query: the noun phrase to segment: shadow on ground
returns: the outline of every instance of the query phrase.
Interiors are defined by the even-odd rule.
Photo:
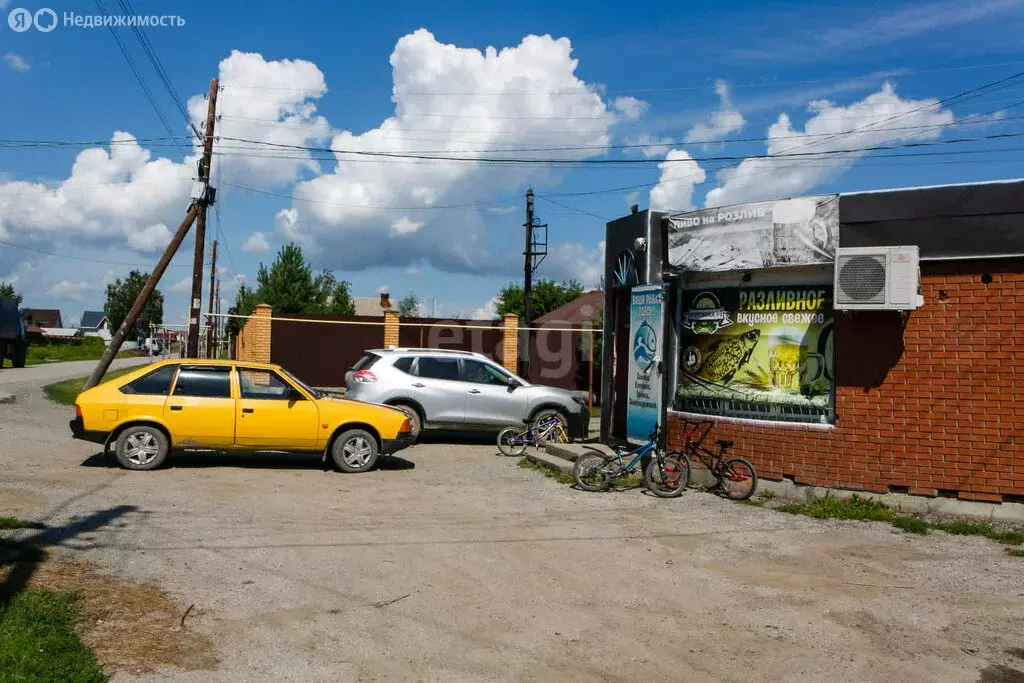
[[[323,456],[319,454],[276,452],[232,453],[201,452],[173,452],[168,459],[166,467],[186,469],[222,468],[271,469],[325,471],[334,469],[333,463],[324,460]],[[401,471],[415,468],[415,462],[396,456],[388,456],[379,459],[376,469],[383,471]],[[84,467],[117,468],[118,464],[115,459],[106,457],[100,452],[86,458],[80,465]]]

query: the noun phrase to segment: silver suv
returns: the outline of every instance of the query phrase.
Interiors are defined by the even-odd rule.
[[[433,349],[397,348],[370,350],[346,374],[347,398],[398,407],[408,414],[415,434],[430,428],[463,430],[480,429],[496,429],[554,415],[562,421],[572,439],[586,439],[589,423],[585,402],[571,391],[531,384],[479,353]]]

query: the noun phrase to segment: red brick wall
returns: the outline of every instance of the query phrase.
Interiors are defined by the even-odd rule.
[[[736,454],[750,459],[764,479],[792,478],[796,483],[877,492],[897,491],[923,495],[954,496],[968,500],[1024,502],[1024,336],[1014,322],[1024,318],[1024,262],[922,263],[923,307],[911,313],[905,325],[898,314],[890,312],[835,313],[836,421],[832,431],[798,425],[746,424],[718,421],[707,439],[734,439]],[[683,420],[669,413],[669,446],[677,448],[682,444]]]

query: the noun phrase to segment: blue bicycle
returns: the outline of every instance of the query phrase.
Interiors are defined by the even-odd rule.
[[[651,459],[643,473],[645,485],[656,496],[665,498],[678,497],[688,486],[691,472],[689,460],[676,452],[665,453],[658,445],[660,430],[656,423],[647,443],[631,451],[624,453],[613,445],[614,455],[610,455],[594,450],[581,456],[575,463],[572,474],[576,486],[585,491],[595,492],[608,490],[613,479],[632,474],[645,456],[651,455]],[[627,465],[624,461],[624,457],[632,457]]]

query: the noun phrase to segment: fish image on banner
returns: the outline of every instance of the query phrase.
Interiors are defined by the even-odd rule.
[[[793,286],[726,288],[687,291],[683,295],[680,334],[679,371],[674,403],[675,410],[715,415],[826,423],[831,417],[833,389],[832,290],[828,285]]]

